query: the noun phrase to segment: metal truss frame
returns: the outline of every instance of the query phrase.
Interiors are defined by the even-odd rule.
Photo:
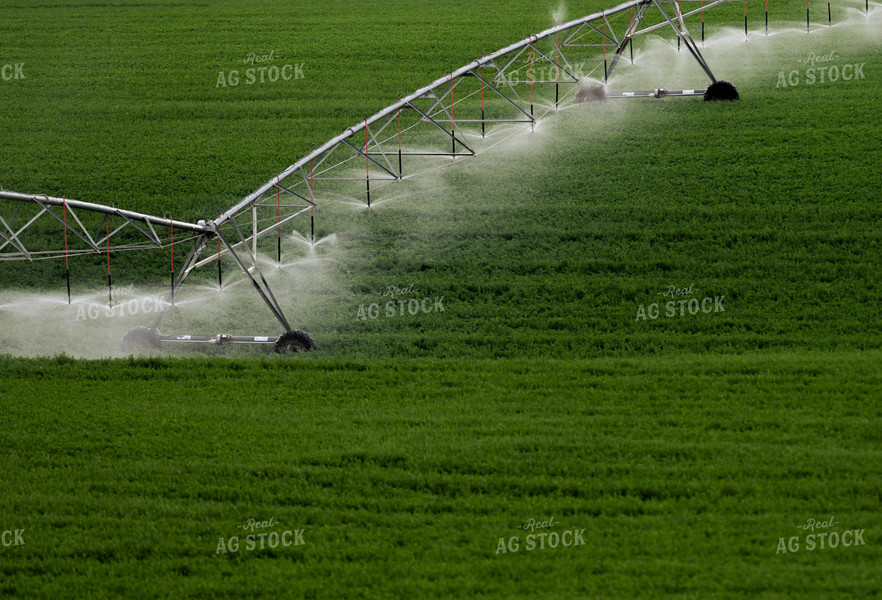
[[[618,6],[558,25],[514,43],[463,66],[404,97],[314,149],[214,219],[192,223],[63,198],[0,191],[0,199],[12,202],[12,216],[0,216],[0,260],[26,260],[110,251],[112,241],[124,231],[138,241],[114,246],[113,251],[158,248],[175,244],[156,232],[176,229],[189,233],[193,246],[172,284],[171,301],[190,272],[229,254],[285,331],[292,327],[258,266],[257,240],[275,232],[280,238],[282,226],[309,213],[314,242],[314,214],[320,205],[346,197],[371,203],[371,190],[400,181],[417,173],[404,174],[405,161],[447,160],[477,155],[464,130],[479,126],[483,138],[487,125],[504,124],[535,125],[537,105],[546,113],[557,109],[583,85],[578,61],[583,59],[602,66],[604,86],[634,38],[666,27],[674,31],[712,83],[717,81],[686,27],[685,19],[730,0],[709,0],[693,11],[681,12],[680,5],[700,0],[631,0]],[[65,232],[65,251],[32,251],[22,237],[44,215],[61,223]],[[91,235],[77,212],[105,214],[103,234]],[[22,208],[29,203],[37,206],[37,214],[17,226]],[[359,181],[364,190],[358,193],[339,189]],[[275,218],[259,218],[258,210],[275,209]],[[612,95],[619,97],[644,97],[652,93],[629,92]],[[220,240],[218,252],[207,251],[209,241]],[[68,231],[79,245],[74,249],[67,248]],[[243,234],[241,223],[250,219],[250,235]],[[537,68],[548,76],[536,78]],[[115,219],[113,232],[109,226],[109,218]],[[648,16],[653,15],[655,22],[647,24]]]

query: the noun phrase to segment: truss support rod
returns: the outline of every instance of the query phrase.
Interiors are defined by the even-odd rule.
[[[189,273],[192,269],[192,265],[196,260],[201,252],[207,244],[208,234],[203,234],[196,239],[190,252],[175,282],[172,293],[175,295],[182,285]]]
[[[488,80],[481,75],[472,71],[471,73],[493,91],[505,100],[526,117],[530,123],[535,123],[535,118],[527,112],[520,106],[503,93]],[[521,122],[519,121],[511,120],[505,122]],[[487,122],[493,122],[492,120]]]
[[[33,217],[26,223],[20,229],[13,233],[10,229],[10,233],[12,233],[12,240],[17,239],[20,234],[27,230],[27,228],[37,220],[44,213],[48,211],[42,206],[40,211],[37,215]],[[1,250],[10,242],[6,242],[0,245],[0,250]]]
[[[24,203],[23,201],[19,201],[16,206],[16,208],[10,220],[10,225],[14,225],[14,224],[21,209]]]
[[[467,144],[457,137],[455,133],[444,128],[440,123],[417,107],[413,105],[409,106],[417,112],[443,132],[455,142],[458,142],[461,146],[467,150],[469,155],[474,156],[475,154],[474,150],[470,148]],[[446,153],[439,153],[439,155],[443,154],[446,155]]]
[[[721,4],[729,2],[732,0],[718,0],[706,4],[701,8],[695,9],[681,15],[685,19],[695,15]],[[668,24],[662,22],[648,27],[639,31],[634,32],[631,36],[634,37],[648,33],[663,28]]]
[[[156,234],[155,236],[155,231],[153,231],[153,237],[148,233],[134,221],[130,219],[124,214],[120,210],[116,210],[116,214],[127,221],[131,225],[145,236],[155,242],[158,247],[161,247],[161,242]]]
[[[232,248],[231,244],[227,240],[219,231],[218,237],[227,249],[229,253],[243,272],[249,279],[256,290],[270,310],[286,331],[291,330],[290,326],[282,313],[278,312],[276,308],[270,301],[260,286],[251,274],[250,270],[246,266]]]
[[[304,197],[297,193],[287,187],[277,183],[276,187],[308,203],[314,207],[315,203],[314,201]]]
[[[399,175],[389,170],[377,161],[370,155],[349,142],[348,140],[342,140],[342,143],[348,146],[360,155],[390,175],[392,179],[396,180],[400,179]],[[383,150],[379,148],[379,153],[383,155],[386,160],[388,161]]]
[[[230,251],[230,253],[243,271],[249,278],[261,297],[276,317],[288,332],[291,328],[270,288],[258,266],[255,253],[250,255],[252,266],[250,269],[246,267],[222,234],[218,230],[217,234]],[[245,239],[237,223],[233,218],[232,223],[237,234],[240,240],[245,244]],[[264,288],[262,288],[254,278],[251,272],[257,272],[263,282]]]
[[[295,213],[284,218],[278,223],[272,225],[257,233],[258,238],[276,229],[280,226],[283,226],[292,220],[309,211],[314,210],[310,207],[306,207]],[[189,270],[195,269],[217,260],[221,256],[226,254],[228,250],[224,249],[218,254],[213,254],[197,262],[190,266]],[[238,248],[243,245],[243,242],[236,242],[232,247]],[[250,237],[243,241],[245,246],[253,239]]]
[[[124,223],[119,226],[112,231],[107,233],[107,237],[99,240],[99,243],[104,244],[108,242],[110,238],[114,236],[120,231],[126,227],[130,223]]]
[[[526,117],[529,123],[535,123],[536,121],[535,117],[522,108],[513,100],[504,94],[484,76],[480,75],[473,71],[470,71],[473,77],[477,77],[479,80],[483,81],[486,86],[495,92],[501,98],[513,106],[520,113]],[[517,121],[513,119],[508,119],[498,122],[513,123],[520,123],[523,121]],[[512,89],[511,90],[520,101],[521,97]],[[488,120],[487,123],[493,123],[493,120]],[[574,81],[578,81],[573,75]]]
[[[0,222],[12,237],[8,236],[1,231],[0,234],[6,241],[0,248],[1,249],[11,242],[28,260],[32,260],[30,254],[20,240],[17,239],[17,234],[13,232],[4,219],[0,215]]]
[[[258,238],[257,233],[258,229],[257,206],[256,204],[252,206],[252,238],[251,259],[252,265],[256,265],[257,245]],[[233,224],[241,240],[245,240],[239,230],[237,223],[233,219]]]
[[[509,67],[515,63],[523,54],[526,49],[526,45],[519,50],[521,51],[511,57],[507,63],[505,63],[503,67],[497,70],[497,73],[493,80],[500,80],[504,81],[507,80],[506,73]],[[519,68],[514,70],[517,72],[521,69]],[[531,38],[527,38],[528,40]]]
[[[98,252],[97,245],[85,226],[79,218],[75,211],[68,205],[67,207],[67,211],[71,216],[80,228],[85,236],[88,238],[87,244],[88,244]]]
[[[157,329],[165,315],[174,304],[174,299],[175,295],[182,285],[187,276],[192,269],[192,265],[200,253],[207,243],[210,234],[207,233],[200,236],[196,239],[180,273],[173,282],[172,289],[170,293],[169,298],[164,307],[160,312],[152,328]]]
[[[544,58],[555,67],[566,74],[572,79],[572,83],[578,83],[578,78],[559,63],[559,61],[553,59],[538,48],[533,46],[534,51]],[[538,80],[533,83],[543,83],[547,84],[554,83],[569,83],[567,82],[561,82],[558,80],[538,81]]]
[[[394,114],[392,118],[376,132],[368,128],[369,139],[373,142],[386,162],[388,167],[387,172],[392,173],[395,171],[391,161],[389,160],[388,153],[383,150],[382,145],[376,138],[376,136],[382,133],[389,124],[394,118]],[[400,180],[401,178],[400,169],[398,173],[395,174],[396,178]]]
[[[639,25],[641,22],[649,5],[641,5],[635,12],[633,20],[626,34],[618,46],[605,75],[607,80],[611,76],[625,49],[632,40],[633,32]]]
[[[690,52],[713,83],[717,81],[692,38],[689,34],[681,17],[680,19],[680,27],[678,27],[662,6],[660,0],[652,0],[653,4],[657,7],[663,16],[674,30]]]
[[[42,210],[48,213],[62,224],[66,228],[76,235],[86,243],[90,245],[96,252],[100,252],[101,250],[91,238],[87,239],[78,231],[72,228],[66,223],[62,217],[58,215],[47,206],[42,199],[35,199],[34,202],[41,206]],[[88,234],[85,229],[83,230],[88,237]]]
[[[619,41],[615,37],[611,26],[605,16],[602,21],[605,23],[606,27],[610,29],[610,34],[607,34],[590,23],[586,24],[589,28],[593,30],[599,35],[606,40],[612,43],[612,45],[618,45]],[[598,44],[602,47],[604,44]]]
[[[436,101],[431,107],[426,110],[427,113],[431,114],[435,112],[436,108],[440,106],[442,111],[447,112],[446,108],[444,107],[443,102],[447,97],[448,92],[456,89],[464,79],[463,77],[456,77],[456,83],[452,83],[452,77],[451,75],[447,85],[440,95],[436,95]],[[451,104],[451,110],[453,105]]]

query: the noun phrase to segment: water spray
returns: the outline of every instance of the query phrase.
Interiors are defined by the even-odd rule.
[[[158,326],[131,329],[128,342],[140,340],[147,348],[170,342],[274,344],[276,351],[300,351],[315,348],[309,335],[292,329],[258,264],[257,243],[262,236],[277,236],[277,264],[282,267],[281,229],[293,219],[310,214],[309,243],[313,248],[323,240],[316,240],[314,212],[324,198],[325,182],[360,181],[358,159],[364,157],[367,208],[372,206],[371,179],[378,180],[374,192],[382,194],[386,182],[403,180],[403,156],[422,156],[437,163],[421,172],[432,172],[453,158],[480,154],[456,136],[455,89],[467,76],[480,79],[481,136],[486,137],[488,124],[528,124],[534,126],[542,110],[558,110],[570,97],[572,103],[613,98],[668,98],[678,96],[703,96],[705,100],[737,100],[738,92],[730,82],[716,79],[686,27],[687,18],[700,15],[702,45],[705,40],[705,12],[726,0],[701,0],[701,6],[684,14],[679,0],[628,0],[615,7],[562,23],[475,60],[398,100],[361,122],[315,148],[227,210],[217,212],[215,220],[192,223],[118,209],[108,205],[0,190],[0,200],[8,200],[17,212],[23,206],[32,206],[38,212],[16,232],[5,224],[0,233],[0,257],[4,260],[34,260],[23,234],[41,235],[41,228],[30,226],[45,213],[64,224],[64,249],[39,251],[39,258],[64,257],[69,305],[72,301],[70,287],[70,255],[106,253],[108,304],[113,308],[113,286],[110,255],[112,239],[123,229],[140,236],[139,242],[121,241],[113,248],[131,250],[165,248],[158,231],[169,235],[171,294],[162,314],[174,305],[175,295],[190,272],[215,260],[218,264],[218,289],[223,290],[222,258],[228,253],[283,329],[280,336],[170,336],[159,333]],[[680,51],[685,47],[711,82],[706,88],[670,90],[659,88],[644,92],[606,90],[612,75],[627,48],[634,64],[633,38],[663,28],[675,33]],[[602,85],[582,86],[581,76],[574,73],[570,61],[584,56],[584,48],[590,48],[594,69],[604,68]],[[194,246],[181,265],[174,264],[175,228]],[[477,109],[478,93],[461,94],[461,124],[476,122],[462,117]],[[276,192],[276,222],[259,226],[258,211],[271,208],[271,193]],[[522,66],[529,53],[529,81],[513,79],[511,65]],[[554,67],[556,77],[536,77],[537,62],[545,62],[540,68]],[[104,219],[105,240],[91,236],[99,218]],[[402,111],[412,110],[419,115],[413,124],[403,126]],[[339,201],[339,190],[336,183],[329,184],[327,202]],[[76,212],[99,215],[87,229]],[[486,95],[495,96],[492,119],[487,119]],[[550,96],[553,85],[554,108],[542,105],[543,91]],[[745,38],[750,34],[746,0],[744,4]],[[281,204],[281,191],[287,192],[296,204]],[[640,28],[647,11],[657,11],[656,17]],[[627,29],[612,16],[628,14]],[[810,34],[810,0],[806,0],[806,25]],[[765,1],[765,29],[769,30],[769,2]],[[116,230],[109,227],[110,217],[123,221]],[[364,126],[364,148],[358,140],[359,126]],[[832,26],[832,1],[828,0],[828,23]],[[357,184],[345,197],[359,197]],[[544,51],[542,44],[554,44],[554,53]],[[524,84],[529,84],[530,99],[525,99]],[[611,41],[616,46],[612,56],[607,47]],[[392,166],[397,150],[398,172]],[[428,150],[423,144],[432,135]]]

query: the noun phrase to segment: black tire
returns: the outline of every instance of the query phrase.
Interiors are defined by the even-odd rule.
[[[316,345],[314,341],[306,332],[299,330],[289,330],[280,336],[276,342],[274,347],[274,351],[279,354],[311,351],[315,349]]]
[[[733,84],[727,81],[719,80],[710,85],[705,92],[704,97],[704,101],[733,101],[739,99],[739,93]]]
[[[121,350],[126,353],[141,353],[161,348],[161,342],[157,330],[144,326],[138,326],[129,330],[124,334],[121,345]]]

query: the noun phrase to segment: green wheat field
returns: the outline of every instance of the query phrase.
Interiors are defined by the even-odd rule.
[[[113,253],[116,310],[107,308],[106,256],[71,258],[74,303],[67,304],[64,259],[0,263],[0,596],[16,598],[867,598],[882,595],[882,313],[882,161],[882,4],[835,0],[811,6],[809,34],[803,2],[771,0],[765,35],[765,1],[749,0],[708,9],[701,49],[717,77],[736,84],[739,101],[707,104],[699,98],[609,100],[544,112],[535,128],[493,128],[487,151],[377,191],[371,208],[338,202],[316,212],[316,246],[298,243],[309,227],[295,221],[284,238],[282,267],[275,264],[276,239],[260,243],[264,271],[294,327],[307,330],[318,346],[310,353],[280,356],[262,347],[172,347],[133,357],[119,349],[125,331],[155,321],[151,302],[168,286],[169,249]],[[0,7],[0,188],[57,195],[196,222],[231,206],[322,143],[398,99],[476,58],[554,25],[610,6],[599,2],[423,1],[118,2],[6,0]],[[213,266],[193,273],[163,323],[163,333],[280,335],[279,326],[229,261],[222,292]],[[669,31],[634,40],[634,60],[620,63],[609,89],[696,88],[708,80]],[[296,76],[261,83],[242,76],[251,55]],[[61,225],[46,221],[36,243],[55,249],[63,242]],[[702,21],[687,21],[697,40]]]

